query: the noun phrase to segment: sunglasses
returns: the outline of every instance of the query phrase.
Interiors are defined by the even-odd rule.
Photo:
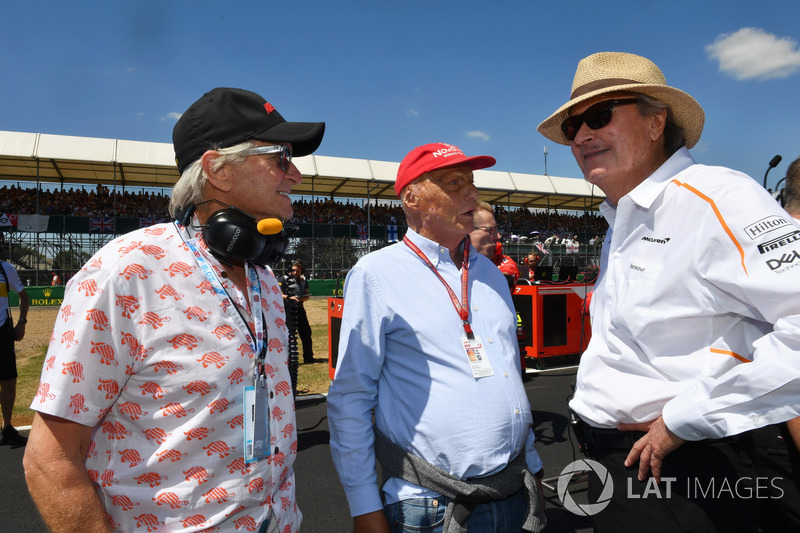
[[[485,232],[490,235],[498,231],[498,226],[496,225],[492,225],[494,226],[476,226],[475,229],[479,229]]]
[[[278,167],[284,172],[288,172],[292,157],[292,150],[290,146],[283,144],[267,146],[260,146],[251,148],[244,150],[243,154],[247,156],[254,155],[262,155],[276,153],[280,153],[280,157],[278,159]]]
[[[613,111],[616,106],[638,103],[638,98],[630,98],[628,99],[613,99],[600,102],[591,106],[581,114],[571,116],[564,120],[561,125],[561,129],[568,141],[573,141],[584,122],[590,129],[595,130],[600,129],[606,126],[611,122],[613,115]]]

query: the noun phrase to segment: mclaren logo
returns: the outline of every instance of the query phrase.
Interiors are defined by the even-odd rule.
[[[761,254],[764,254],[773,251],[793,242],[800,240],[800,230],[796,230],[790,233],[758,245],[758,249]]]
[[[777,215],[773,215],[762,219],[744,228],[744,230],[752,241],[765,234],[790,225],[789,221]]]
[[[670,237],[662,238],[656,238],[645,236],[640,240],[653,243],[662,244],[666,244],[670,241]]]

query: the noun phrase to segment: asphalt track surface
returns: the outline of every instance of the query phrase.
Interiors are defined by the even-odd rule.
[[[344,493],[339,483],[330,455],[325,396],[320,395],[297,397],[298,455],[295,465],[298,504],[304,515],[301,533],[345,533],[353,530]],[[554,489],[546,489],[548,525],[546,532],[572,532],[581,533],[593,531],[590,519],[576,515],[563,508],[555,489],[557,484],[556,476],[570,463],[583,457],[568,426],[567,403],[575,378],[576,368],[570,367],[527,373],[525,386],[533,411],[537,449],[545,464],[545,482]],[[22,463],[24,448],[1,446],[0,454],[0,531],[27,533],[46,532],[45,527],[28,493],[23,474]],[[586,482],[578,480],[570,483],[568,491],[576,503],[586,503]]]

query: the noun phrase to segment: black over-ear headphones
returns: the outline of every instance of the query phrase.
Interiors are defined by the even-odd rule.
[[[289,238],[300,228],[290,224],[283,224],[279,219],[263,219],[257,222],[254,217],[234,207],[224,204],[225,208],[216,211],[209,216],[202,228],[203,238],[211,251],[218,259],[229,264],[236,262],[249,262],[263,267],[284,258],[289,244]],[[197,206],[191,205],[179,211],[176,220],[186,228],[190,225]]]

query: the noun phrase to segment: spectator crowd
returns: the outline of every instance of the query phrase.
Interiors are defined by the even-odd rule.
[[[99,184],[94,191],[88,191],[83,188],[71,188],[67,190],[47,190],[32,188],[21,188],[15,185],[3,186],[0,190],[0,212],[11,214],[39,214],[55,216],[90,216],[113,215],[120,217],[167,217],[169,196],[161,192],[111,192],[109,188]]]
[[[0,188],[0,213],[13,214],[36,214],[74,216],[162,217],[167,219],[169,198],[167,192],[114,192],[104,185],[97,185],[96,189],[72,188],[65,190],[38,190],[34,188],[22,188],[16,185],[5,185]],[[585,235],[603,235],[607,229],[605,218],[596,213],[573,214],[554,212],[534,212],[528,209],[507,208],[495,205],[496,218],[502,232],[527,236],[532,232],[539,232],[544,235],[556,235],[565,236],[579,233]],[[342,224],[365,224],[369,221],[371,225],[405,225],[405,218],[400,203],[376,203],[368,208],[350,200],[338,201],[328,198],[311,201],[302,198],[293,202],[295,223]]]

